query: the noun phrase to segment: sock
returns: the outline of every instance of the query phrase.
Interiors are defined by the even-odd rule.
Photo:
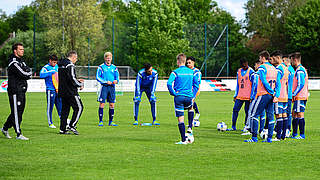
[[[103,121],[103,108],[100,108],[100,106],[98,111],[99,117],[99,121]]]
[[[285,139],[286,135],[286,132],[288,128],[288,117],[284,117],[283,120],[283,125],[281,137],[283,139]]]
[[[253,117],[252,118],[252,138],[257,138],[258,126],[258,119],[257,119]]]
[[[293,137],[297,135],[298,126],[298,122],[299,122],[298,118],[293,118],[292,125],[293,132],[292,135]]]
[[[260,116],[260,126],[259,133],[261,133],[263,131],[265,122],[265,118],[261,118]]]
[[[199,110],[197,105],[196,102],[194,102],[193,107],[195,111],[195,113],[199,114]]]
[[[140,102],[134,102],[134,118],[136,122],[138,120],[139,106]]]
[[[273,122],[269,122],[268,127],[268,138],[271,139],[272,139],[274,128],[274,119]]]
[[[238,115],[238,111],[233,111],[232,120],[232,127],[236,127],[236,123]]]
[[[192,110],[193,111],[188,111],[188,127],[192,129],[192,125],[194,116],[194,111]]]
[[[151,110],[153,119],[153,121],[156,121],[156,102],[152,101],[154,102],[150,102],[151,106]]]
[[[281,139],[281,134],[283,127],[283,118],[281,117],[282,118],[277,118],[276,122],[277,120],[276,130],[277,134],[276,135],[277,139]]]
[[[269,121],[267,118],[265,121],[265,124],[264,129],[268,129]]]
[[[299,127],[300,135],[304,135],[305,133],[305,119],[304,118],[300,118],[298,122],[299,123]]]
[[[179,123],[178,125],[180,134],[181,136],[181,141],[184,142],[186,141],[185,132],[185,124],[183,123]]]
[[[114,114],[114,109],[113,108],[109,108],[109,126],[110,124],[113,120]]]

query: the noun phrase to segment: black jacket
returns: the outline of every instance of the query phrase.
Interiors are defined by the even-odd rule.
[[[73,63],[68,59],[64,59],[58,62],[59,85],[58,88],[58,96],[60,97],[64,97],[78,95],[78,87],[84,86],[82,85],[84,84],[77,80],[75,72],[75,67]]]
[[[26,93],[27,89],[27,80],[31,78],[32,73],[31,70],[26,64],[24,60],[18,57],[13,54],[11,54],[8,59],[8,62],[9,64],[7,69],[8,73],[8,90],[7,88],[8,93],[15,94]]]

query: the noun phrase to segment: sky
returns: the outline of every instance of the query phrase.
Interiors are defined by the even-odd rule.
[[[233,16],[237,18],[235,19],[239,21],[244,19],[245,18],[245,14],[244,5],[247,1],[248,0],[215,0],[218,4],[219,7],[231,13],[232,17]],[[18,9],[20,7],[24,5],[28,5],[33,1],[31,0],[0,0],[0,9],[2,9],[8,15],[14,14]]]

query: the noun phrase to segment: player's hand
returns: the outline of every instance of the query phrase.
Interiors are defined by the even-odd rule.
[[[83,90],[84,86],[82,86],[81,85],[80,90]]]
[[[138,96],[133,98],[134,102],[141,102],[141,98],[142,97]]]
[[[78,80],[82,83],[84,83],[84,79],[80,79]]]
[[[118,82],[119,81],[115,80],[114,79],[113,84],[117,84]]]
[[[110,85],[113,83],[111,81],[107,81],[107,84]]]
[[[234,97],[233,100],[234,103],[236,101],[236,97]]]
[[[279,101],[277,97],[274,97],[273,100],[274,103],[277,103]]]

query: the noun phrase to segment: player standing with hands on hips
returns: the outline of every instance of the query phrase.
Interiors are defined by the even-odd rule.
[[[111,64],[112,60],[112,53],[107,51],[104,55],[104,57],[105,63],[101,64],[98,68],[96,73],[96,77],[97,81],[101,84],[101,88],[99,92],[98,99],[97,101],[100,102],[98,113],[99,115],[99,126],[103,126],[103,111],[106,100],[109,104],[109,126],[119,126],[113,122],[114,112],[114,106],[116,101],[115,86],[119,81],[119,73],[117,68],[115,65]]]
[[[178,124],[179,130],[181,137],[181,141],[175,144],[189,144],[186,140],[185,132],[184,115],[184,110],[188,108],[188,120],[192,122],[194,113],[192,108],[194,99],[195,98],[199,88],[199,83],[198,78],[195,72],[191,69],[185,66],[186,60],[186,56],[183,54],[179,54],[177,57],[177,65],[180,67],[171,73],[169,78],[167,82],[167,87],[171,95],[174,96],[175,113],[178,120]]]
[[[58,64],[59,81],[58,96],[61,97],[62,103],[62,108],[60,120],[60,134],[69,134],[68,131],[72,131],[75,135],[79,135],[79,133],[76,129],[76,126],[83,111],[83,106],[82,102],[78,93],[78,88],[83,89],[84,85],[84,79],[76,79],[75,68],[75,64],[77,60],[77,55],[76,51],[69,51],[67,59],[60,60]],[[70,110],[71,106],[73,110],[73,115],[68,127],[67,126],[67,120]]]
[[[23,140],[29,140],[29,138],[23,136],[21,131],[21,127],[22,117],[24,110],[26,101],[25,94],[27,90],[27,80],[31,78],[32,73],[30,68],[26,64],[22,58],[24,54],[24,46],[20,43],[15,43],[12,47],[13,54],[9,55],[8,62],[9,64],[7,69],[8,73],[8,87],[7,91],[8,93],[11,112],[1,131],[7,138],[11,138],[8,132],[8,128],[14,127],[15,131],[17,135],[16,139]]]

